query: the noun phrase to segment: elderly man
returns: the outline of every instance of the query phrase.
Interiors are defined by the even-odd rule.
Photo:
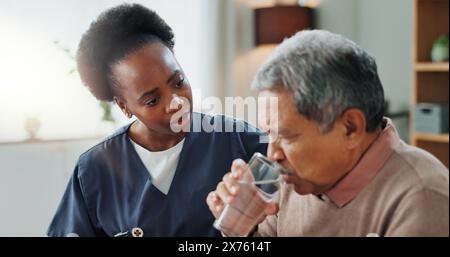
[[[287,184],[280,189],[279,208],[267,208],[265,220],[255,228],[255,234],[265,236],[449,236],[449,170],[431,154],[405,143],[400,139],[392,122],[383,116],[384,93],[377,71],[376,61],[355,43],[341,36],[324,31],[315,30],[300,32],[283,42],[259,71],[252,85],[260,91],[260,97],[278,97],[278,109],[270,106],[267,124],[260,125],[271,137],[267,156],[295,174],[284,177]],[[217,219],[226,203],[232,203],[240,192],[238,181],[247,166],[240,160],[236,160],[215,191],[208,195],[207,202],[212,213]]]

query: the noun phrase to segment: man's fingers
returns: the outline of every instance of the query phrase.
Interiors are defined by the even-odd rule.
[[[213,191],[209,193],[207,197],[207,201],[208,205],[216,205],[221,203],[222,202],[220,198],[217,195],[215,191]]]
[[[227,189],[233,196],[236,196],[240,190],[238,180],[234,178],[233,179],[232,173],[227,173],[223,178],[223,182],[224,182]]]
[[[279,209],[278,204],[276,203],[269,203],[266,208],[265,210],[265,214],[268,215],[273,215],[277,213],[278,213]]]
[[[229,192],[226,186],[225,181],[224,183],[223,181],[219,183],[216,190],[216,194],[220,199],[223,202],[227,204],[231,203],[234,199],[233,195]]]
[[[269,203],[266,207],[264,211],[264,213],[258,220],[257,224],[259,224],[263,222],[268,215],[273,215],[277,213],[279,209],[278,204],[274,203]]]
[[[232,164],[231,171],[224,176],[222,181],[218,184],[215,191],[209,193],[206,200],[208,206],[213,215],[217,218],[223,210],[226,204],[232,204],[235,200],[235,196],[239,193],[240,189],[239,185],[239,181],[242,177],[248,168],[248,165],[244,161],[240,159],[235,159]]]
[[[231,175],[233,179],[239,180],[242,176],[242,175],[245,171],[247,167],[246,162],[241,159],[236,159],[232,162],[231,171]]]
[[[215,218],[219,218],[218,217],[221,213],[223,211],[224,205],[220,198],[217,195],[215,191],[213,191],[209,193],[207,197],[207,203],[210,210],[213,214]]]

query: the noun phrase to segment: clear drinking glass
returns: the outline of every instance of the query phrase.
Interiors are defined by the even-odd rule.
[[[241,177],[239,182],[240,190],[239,194],[235,197],[235,201],[231,204],[227,204],[221,214],[214,222],[214,227],[226,235],[234,237],[241,236],[247,236],[258,223],[263,216],[266,208],[269,204],[278,201],[278,191],[283,180],[281,175],[291,173],[282,167],[277,163],[272,162],[260,153],[255,153],[248,163],[249,168]]]

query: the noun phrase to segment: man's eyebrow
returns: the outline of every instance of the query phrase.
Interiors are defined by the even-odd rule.
[[[172,74],[168,79],[166,83],[169,84],[176,76],[177,75],[180,73],[180,70],[175,70]]]
[[[286,135],[290,133],[287,129],[279,128],[277,132],[279,134]]]

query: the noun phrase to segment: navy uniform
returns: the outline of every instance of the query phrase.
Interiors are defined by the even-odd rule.
[[[70,235],[87,236],[220,236],[220,232],[213,228],[214,217],[210,212],[206,203],[207,194],[214,190],[223,177],[230,169],[233,160],[239,158],[248,161],[255,152],[266,154],[267,144],[260,141],[266,139],[263,133],[245,122],[222,116],[211,116],[193,112],[191,127],[192,132],[187,132],[172,182],[168,193],[164,194],[152,185],[152,178],[137,153],[127,133],[131,125],[124,126],[113,135],[90,149],[80,156],[59,206],[47,232],[48,236],[66,236]],[[194,132],[203,118],[208,119],[209,124],[214,124],[214,128],[222,127],[222,132],[216,130],[211,132]],[[224,132],[225,127],[233,127],[244,132]]]

